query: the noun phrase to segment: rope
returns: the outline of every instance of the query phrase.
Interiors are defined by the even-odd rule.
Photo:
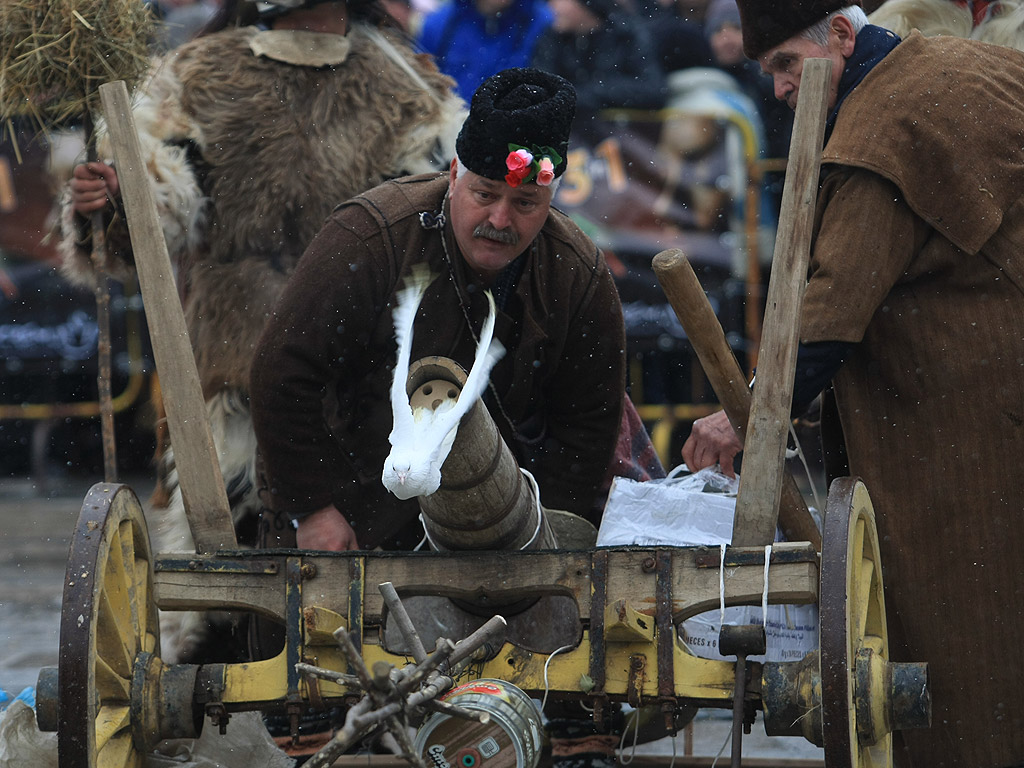
[[[540,709],[543,714],[550,688],[548,678],[548,668],[551,661],[556,654],[569,650],[571,650],[575,646],[566,645],[557,649],[549,655],[545,663],[543,672],[544,680],[544,693],[542,699]]]

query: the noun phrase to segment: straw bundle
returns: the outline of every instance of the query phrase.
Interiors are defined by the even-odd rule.
[[[32,119],[42,131],[48,132],[72,119],[97,112],[99,107],[98,85],[113,80],[125,80],[130,90],[143,75],[149,63],[149,45],[156,21],[142,0],[0,0],[0,116],[10,129],[10,119],[19,115]]]

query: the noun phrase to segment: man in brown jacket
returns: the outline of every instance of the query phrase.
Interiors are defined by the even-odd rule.
[[[543,505],[592,518],[618,436],[625,384],[624,328],[617,292],[602,253],[567,217],[550,206],[553,190],[565,167],[568,136],[575,109],[575,92],[564,79],[538,70],[512,69],[493,76],[476,93],[448,174],[414,176],[385,183],[339,206],[303,256],[258,345],[252,367],[251,404],[261,454],[265,462],[270,505],[278,516],[296,521],[299,547],[334,550],[411,547],[423,536],[417,499],[398,500],[381,481],[393,419],[389,393],[397,354],[392,314],[397,293],[416,265],[425,264],[436,276],[422,299],[412,339],[412,360],[435,354],[451,358],[469,370],[488,307],[485,289],[494,294],[498,309],[495,335],[507,351],[493,370],[483,400],[518,463],[536,477]]]
[[[1024,633],[1023,488],[1015,466],[1024,443],[1024,57],[1018,51],[952,38],[899,37],[867,23],[860,7],[844,7],[843,0],[792,1],[740,0],[745,53],[774,78],[776,97],[796,106],[804,58],[825,57],[833,61],[831,95],[809,278],[803,305],[794,407],[798,411],[832,381],[838,420],[822,429],[841,428],[849,466],[841,472],[861,476],[871,494],[880,534],[892,658],[928,661],[933,701],[932,730],[903,732],[895,741],[897,765],[930,768],[1002,768],[1024,764],[1024,664],[1019,663]],[[721,413],[697,423],[682,456],[693,470],[718,462],[731,471],[733,458],[742,447]]]

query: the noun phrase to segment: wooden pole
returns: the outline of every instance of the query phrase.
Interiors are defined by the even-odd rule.
[[[733,546],[765,546],[774,540],[782,490],[786,442],[789,426],[803,293],[806,281],[832,65],[829,59],[806,59],[804,63],[771,273],[758,367],[744,449],[744,464],[737,501]]]
[[[143,160],[126,87],[122,80],[99,86],[117,166],[117,170],[156,363],[160,376],[172,445],[175,449],[175,462],[187,518],[198,553],[206,554],[237,546],[226,493],[206,408],[166,245],[158,217],[153,193]]]
[[[509,550],[554,548],[556,542],[546,517],[538,508],[535,496],[482,400],[478,400],[461,421],[453,445],[442,467],[441,486],[431,495],[418,497],[431,545],[438,550]],[[457,397],[465,380],[465,372],[452,360],[440,356],[420,359],[410,367],[409,382],[411,401],[415,403],[425,385],[438,392],[446,381],[452,392],[444,396]]]
[[[112,349],[110,325],[110,296],[107,272],[105,268],[106,258],[106,239],[102,211],[96,211],[91,216],[91,234],[92,242],[91,259],[96,277],[94,292],[97,314],[98,339],[97,352],[97,384],[104,464],[104,480],[109,483],[117,483],[116,437],[114,427],[114,414],[112,390]],[[86,111],[85,128],[87,144],[87,160],[92,161],[97,160],[95,131],[91,113]]]
[[[737,434],[742,440],[747,427],[752,396],[745,377],[728,343],[724,332],[691,265],[679,249],[663,251],[654,257],[652,266],[662,288],[683,327],[700,363]],[[821,535],[791,475],[784,469],[785,474],[779,516],[779,524],[788,541],[810,541],[819,552],[821,548]]]

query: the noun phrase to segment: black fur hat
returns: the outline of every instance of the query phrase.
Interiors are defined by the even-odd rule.
[[[803,31],[832,13],[846,7],[860,4],[860,0],[738,0],[743,40],[744,54],[755,61],[764,53]]]
[[[472,98],[470,112],[457,138],[456,149],[459,159],[470,171],[491,179],[504,179],[514,186],[531,181],[550,182],[551,171],[556,178],[565,171],[570,129],[575,115],[576,93],[571,84],[559,76],[534,68],[514,68],[504,70],[488,78],[477,90]],[[515,170],[509,160],[509,154],[521,149],[529,153],[531,161],[521,169]],[[548,157],[552,166],[546,174],[541,172],[541,161]]]

